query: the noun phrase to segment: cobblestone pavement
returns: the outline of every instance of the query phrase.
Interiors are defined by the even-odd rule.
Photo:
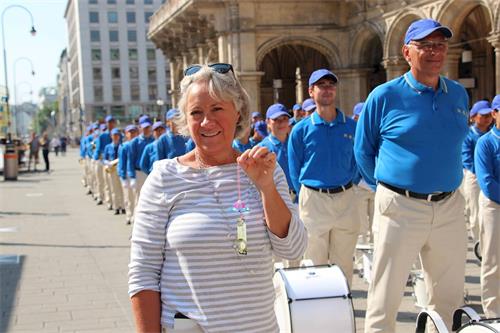
[[[115,216],[103,206],[96,206],[90,196],[86,196],[80,182],[81,169],[77,161],[77,150],[70,150],[65,157],[50,155],[53,172],[21,173],[15,182],[0,182],[0,332],[133,332],[133,323],[130,304],[127,293],[127,266],[129,255],[129,236],[132,229],[124,224],[124,215]],[[407,287],[398,318],[397,332],[414,332],[414,323],[418,310],[414,305],[411,287]],[[353,290],[357,332],[362,332],[366,303],[367,284],[355,275]],[[473,306],[477,308],[479,303],[479,268],[470,250],[467,265],[466,288]]]

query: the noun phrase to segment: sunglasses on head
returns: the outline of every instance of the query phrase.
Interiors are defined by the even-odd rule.
[[[209,67],[213,70],[219,73],[224,74],[229,72],[230,70],[234,75],[234,71],[233,68],[231,64],[223,63],[216,63],[207,65]],[[187,76],[192,75],[198,72],[202,67],[202,65],[191,65],[184,70],[184,76]]]

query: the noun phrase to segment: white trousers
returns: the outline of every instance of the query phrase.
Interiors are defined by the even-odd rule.
[[[328,264],[335,264],[339,266],[346,276],[349,285],[352,285],[353,265],[353,258],[359,232],[359,215],[356,210],[356,197],[352,188],[340,193],[333,194],[321,193],[303,186],[302,185],[299,196],[299,214],[307,229],[308,233],[308,246],[304,255],[305,259],[311,259],[315,265]]]
[[[126,211],[126,219],[127,221],[132,223],[133,221],[134,205],[135,202],[134,191],[129,185],[129,181],[128,179],[124,181],[122,181],[122,187],[124,202],[124,207]]]
[[[365,188],[359,186],[354,187],[355,196],[356,194],[357,205],[356,209],[359,215],[360,227],[359,234],[363,243],[369,243],[373,242],[372,232],[372,228],[374,211],[374,201],[375,193]]]
[[[484,313],[487,318],[500,318],[500,270],[499,266],[500,260],[500,205],[489,199],[481,192],[479,199],[480,213],[480,243],[482,260],[481,265],[481,282],[482,304]]]
[[[464,169],[463,192],[465,198],[467,213],[469,224],[470,229],[474,242],[479,239],[479,197],[480,189],[477,180],[476,176],[471,171]]]
[[[108,168],[108,172],[106,172],[107,183],[109,184],[110,190],[111,203],[114,209],[120,209],[125,208],[123,194],[122,186],[118,175],[115,167],[110,167],[112,168]]]
[[[375,197],[374,227],[378,228],[374,245],[374,253],[372,273],[372,282],[369,286],[365,326],[365,333],[383,332],[388,333],[395,333],[396,316],[402,299],[407,279],[416,256],[419,254],[423,269],[429,303],[428,309],[437,311],[451,330],[452,312],[463,304],[463,297],[466,253],[467,249],[466,228],[463,222],[464,200],[462,195],[457,191],[444,200],[437,202],[408,198],[379,185]]]

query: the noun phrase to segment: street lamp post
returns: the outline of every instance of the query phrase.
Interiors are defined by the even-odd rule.
[[[162,110],[163,106],[165,103],[163,99],[162,98],[158,98],[156,102],[156,103],[158,106],[159,111],[158,114],[157,120],[162,120]]]
[[[31,68],[31,75],[34,76],[35,74],[34,67],[32,62],[29,58],[25,57],[19,57],[21,58],[17,58],[14,62],[13,69],[14,90],[14,94],[13,113],[12,111],[14,122],[14,127],[16,135],[18,135],[17,130],[17,123],[16,125],[17,120],[16,116],[17,110],[17,102],[18,104],[17,98],[17,94],[16,73],[16,68],[17,62],[21,61],[22,60],[26,61],[30,64]]]
[[[13,8],[18,8],[22,9],[27,12],[30,16],[32,25],[30,33],[33,37],[36,33],[34,26],[34,21],[32,13],[28,9],[23,6],[19,5],[10,5],[4,9],[1,16],[2,34],[3,57],[4,67],[5,84],[6,94],[5,98],[6,102],[6,111],[8,130],[10,132],[11,121],[10,117],[9,108],[9,93],[8,82],[7,65],[6,46],[5,37],[4,16],[6,11]]]

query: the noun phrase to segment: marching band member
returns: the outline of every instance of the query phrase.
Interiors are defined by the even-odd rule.
[[[120,130],[117,128],[113,128],[110,133],[112,141],[111,143],[105,146],[103,155],[104,167],[105,171],[106,181],[110,189],[111,195],[112,207],[115,211],[115,216],[125,211],[124,206],[123,193],[121,183],[117,171],[118,153],[122,138]]]
[[[107,185],[105,181],[105,177],[102,160],[102,156],[104,148],[107,144],[111,143],[110,131],[112,131],[115,126],[115,120],[112,115],[108,115],[105,119],[106,124],[101,125],[102,127],[101,133],[98,137],[96,141],[95,150],[93,154],[94,163],[95,167],[94,172],[96,173],[97,187],[97,194],[98,196],[97,205],[103,204],[103,200],[106,202],[108,209],[111,209],[111,199],[110,190]]]
[[[134,125],[129,125],[124,130],[125,134],[126,142],[122,143],[119,148],[118,153],[118,164],[117,169],[120,180],[122,186],[122,190],[124,195],[124,202],[126,214],[126,224],[131,224],[133,221],[133,216],[135,199],[133,190],[129,184],[129,180],[127,176],[127,161],[129,150],[130,143],[138,134],[138,128]]]
[[[162,121],[157,121],[152,125],[154,141],[146,145],[142,154],[139,164],[142,171],[147,175],[151,172],[153,163],[156,159],[156,145],[161,135],[165,134],[166,128]]]
[[[492,111],[492,115],[495,121],[493,128],[479,139],[476,146],[474,160],[477,179],[481,191],[479,199],[480,221],[480,245],[482,258],[481,267],[481,282],[482,304],[484,313],[487,318],[500,318],[500,312],[500,205],[500,95],[497,95],[492,102],[492,109],[488,108],[483,112]]]

